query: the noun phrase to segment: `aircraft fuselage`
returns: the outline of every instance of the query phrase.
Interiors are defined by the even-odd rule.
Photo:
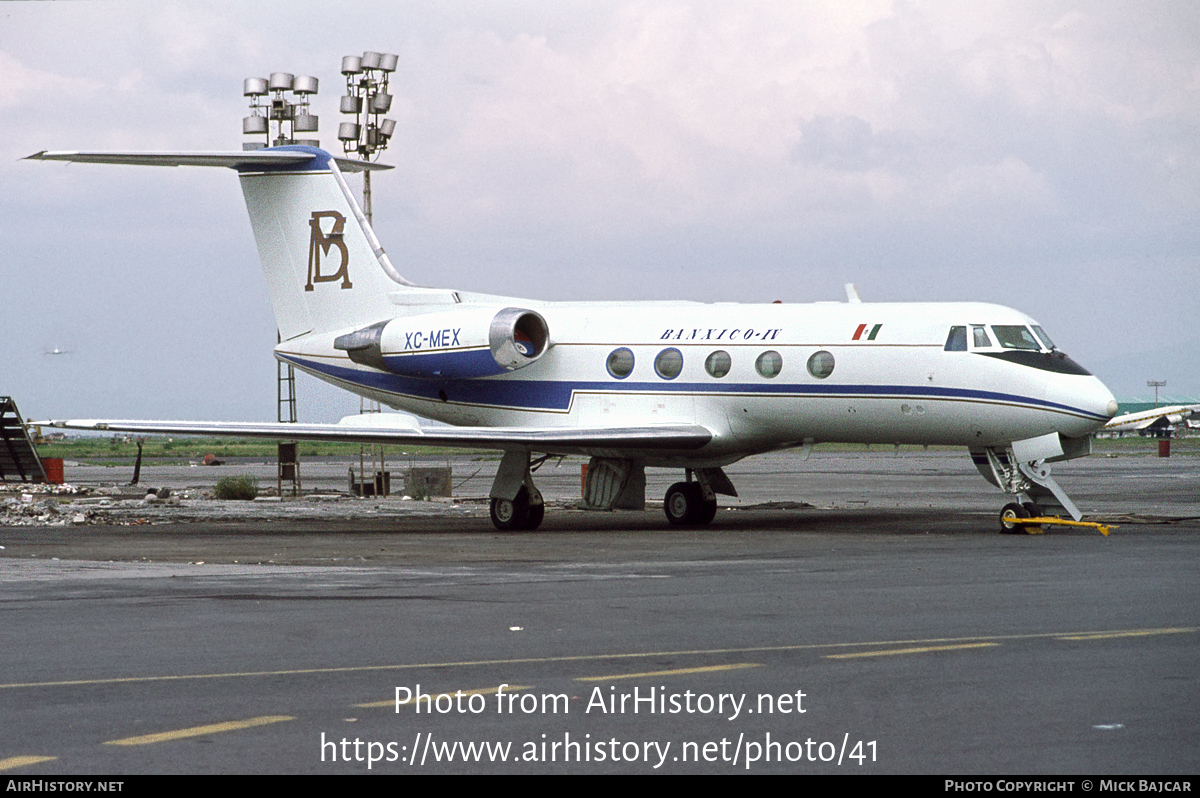
[[[1087,436],[1110,418],[1111,395],[1101,382],[1054,349],[1024,350],[1020,361],[997,342],[991,326],[1034,328],[1034,320],[1010,308],[978,303],[839,303],[746,305],[675,302],[609,303],[553,303],[475,296],[468,302],[433,309],[396,307],[406,331],[381,352],[385,364],[415,355],[464,360],[487,346],[469,344],[480,308],[490,311],[517,305],[543,316],[551,339],[544,356],[523,368],[480,377],[406,376],[355,363],[332,342],[347,331],[302,337],[278,345],[277,356],[312,374],[392,407],[451,424],[477,426],[616,426],[639,424],[698,424],[714,431],[712,442],[699,451],[644,453],[647,465],[724,464],[749,454],[811,442],[834,442],[993,446],[1054,432],[1070,437]],[[948,352],[948,336],[953,326],[984,326],[988,345]]]

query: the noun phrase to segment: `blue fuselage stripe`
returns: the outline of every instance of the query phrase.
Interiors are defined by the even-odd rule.
[[[576,393],[600,392],[611,393],[684,394],[761,396],[919,398],[938,400],[988,402],[1036,407],[1096,420],[1108,420],[1104,416],[1066,405],[1014,394],[974,389],[949,388],[919,385],[850,385],[774,383],[707,383],[537,380],[501,379],[422,379],[342,367],[281,353],[281,357],[301,368],[371,389],[417,399],[439,401],[444,393],[448,401],[513,410],[567,412]]]

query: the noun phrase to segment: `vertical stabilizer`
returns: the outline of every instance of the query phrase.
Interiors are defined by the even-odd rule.
[[[328,331],[380,321],[396,314],[387,294],[410,284],[395,272],[366,221],[334,159],[323,151],[303,148],[316,156],[306,163],[278,165],[246,164],[237,167],[281,337],[285,340],[313,331]]]

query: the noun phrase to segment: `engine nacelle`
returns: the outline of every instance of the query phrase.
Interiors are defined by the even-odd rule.
[[[337,337],[334,343],[335,348],[346,352],[353,362],[404,376],[437,379],[460,379],[484,377],[522,368],[536,362],[550,347],[548,325],[538,312],[517,308],[505,308],[498,311],[493,307],[437,312],[383,321]]]

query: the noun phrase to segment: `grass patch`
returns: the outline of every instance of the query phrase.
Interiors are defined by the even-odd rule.
[[[230,500],[254,500],[258,495],[258,486],[256,477],[246,475],[222,477],[216,484],[214,494],[217,499]]]

